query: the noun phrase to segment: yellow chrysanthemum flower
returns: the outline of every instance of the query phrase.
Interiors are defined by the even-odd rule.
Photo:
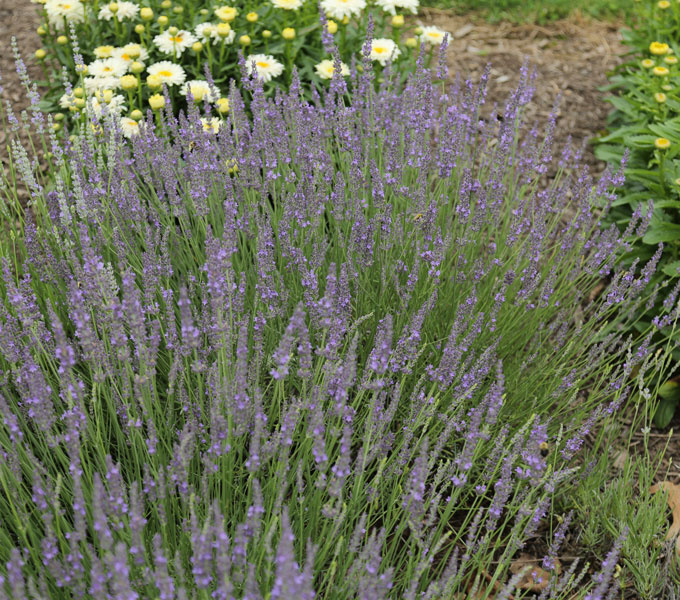
[[[650,44],[649,49],[650,53],[657,55],[664,55],[668,53],[669,47],[668,43],[663,43],[655,41]]]
[[[214,13],[221,21],[225,22],[229,22],[234,20],[238,14],[238,12],[236,8],[229,6],[222,6],[216,9],[215,9]]]
[[[653,74],[657,76],[666,76],[669,74],[669,70],[667,67],[661,66],[657,66],[652,69]]]
[[[656,65],[655,64],[654,60],[650,59],[645,59],[641,61],[642,68],[647,68],[647,69],[651,68]]]
[[[661,92],[658,92],[654,94],[655,101],[659,103],[663,103],[665,102],[667,98],[665,93]]]
[[[654,144],[656,148],[661,149],[668,149],[671,145],[671,141],[666,138],[660,137],[655,140]]]

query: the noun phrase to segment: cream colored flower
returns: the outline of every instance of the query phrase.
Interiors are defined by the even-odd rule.
[[[422,32],[420,35],[420,40],[429,43],[433,45],[439,45],[443,43],[444,38],[448,33],[448,41],[450,42],[452,38],[451,34],[435,26],[426,26],[421,28]]]
[[[131,43],[119,48],[115,48],[112,52],[112,56],[120,60],[124,61],[129,68],[136,60],[142,64],[148,59],[149,55],[148,50],[139,44]]]
[[[137,4],[128,1],[116,0],[117,8],[115,16],[120,23],[125,19],[134,19],[139,13],[140,8]],[[98,18],[108,21],[114,17],[114,13],[109,9],[110,4],[105,4],[100,10],[98,14]]]
[[[97,59],[88,65],[88,74],[93,77],[97,78],[112,77],[119,78],[127,72],[128,66],[124,60],[113,58]]]
[[[375,0],[375,3],[385,11],[392,15],[395,15],[398,9],[402,11],[408,11],[415,15],[419,6],[419,0]]]
[[[277,8],[280,8],[286,10],[298,10],[303,4],[303,0],[271,0],[272,4]]]
[[[44,7],[47,13],[48,21],[50,25],[59,30],[65,29],[65,25],[69,23],[83,23],[85,18],[84,4],[79,0],[46,0]]]
[[[401,51],[393,40],[385,38],[379,38],[372,41],[370,58],[384,66],[390,60],[395,60],[401,53]]]
[[[111,45],[105,45],[103,46],[99,46],[94,49],[94,53],[96,57],[100,59],[107,58],[112,58],[115,47]]]
[[[284,70],[284,66],[270,55],[259,54],[255,54],[249,56],[246,60],[246,64],[249,75],[255,70],[259,78],[265,82],[269,82],[273,78],[279,76]]]
[[[229,6],[222,6],[215,9],[214,13],[221,21],[226,22],[230,22],[234,20],[238,14],[238,12],[236,8]]]
[[[220,96],[219,90],[210,87],[207,81],[201,80],[193,80],[183,84],[180,90],[181,94],[186,96],[190,88],[190,90],[195,102],[202,102],[205,98],[210,102],[216,101]]]
[[[334,68],[334,61],[332,60],[326,59],[315,65],[315,69],[317,74],[320,78],[325,80],[333,78]],[[344,77],[350,74],[349,67],[345,63],[341,63],[341,73]]]
[[[161,83],[169,86],[174,85],[179,85],[185,82],[186,78],[186,74],[184,70],[181,66],[170,61],[161,61],[150,66],[146,69],[149,75],[158,77]]]
[[[366,8],[366,0],[321,0],[321,5],[326,14],[332,18],[341,20],[347,17],[351,17],[360,14],[363,9]]]
[[[204,131],[211,133],[217,134],[221,126],[222,122],[218,117],[214,117],[210,119],[205,118],[201,118],[201,122],[203,126]]]
[[[197,40],[193,33],[185,30],[178,30],[173,36],[168,30],[154,37],[154,42],[160,51],[166,54],[172,54],[178,59],[184,51],[192,46]]]
[[[143,124],[132,119],[128,117],[121,117],[120,122],[121,130],[123,134],[126,138],[130,138],[140,133],[141,128]]]

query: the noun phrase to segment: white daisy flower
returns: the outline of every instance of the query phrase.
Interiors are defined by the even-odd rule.
[[[273,78],[279,76],[284,70],[284,66],[270,55],[259,54],[249,55],[246,61],[247,70],[250,75],[255,68],[258,77],[265,82],[269,82]]]
[[[112,57],[124,61],[128,69],[133,62],[138,61],[144,65],[149,56],[148,52],[144,47],[139,44],[132,43],[119,48],[114,48],[112,52]]]
[[[209,102],[213,102],[221,96],[219,90],[210,87],[207,81],[201,80],[193,80],[183,84],[180,90],[181,94],[186,96],[190,88],[193,97],[195,102],[201,102],[206,98]]]
[[[92,94],[100,90],[117,90],[120,86],[120,77],[86,77],[84,80],[84,86],[85,90],[88,94]]]
[[[375,0],[375,3],[385,11],[395,16],[397,10],[408,11],[413,14],[417,14],[417,10],[419,6],[419,0]]]
[[[366,0],[321,0],[321,6],[327,15],[334,19],[342,20],[345,17],[351,17],[359,14],[366,6]]]
[[[142,124],[128,117],[121,117],[119,122],[123,135],[128,139],[134,136],[139,134],[142,126]]]
[[[443,43],[444,38],[448,33],[448,41],[451,41],[452,37],[451,34],[435,26],[422,26],[422,32],[419,37],[421,41],[427,42],[434,45],[439,45]]]
[[[214,117],[210,119],[205,118],[201,118],[201,122],[203,126],[204,131],[211,133],[217,134],[221,126],[222,122],[218,117]]]
[[[298,10],[303,4],[303,0],[271,0],[272,4],[277,8],[280,8],[286,10]]]
[[[105,102],[95,95],[88,99],[87,105],[89,113],[96,115],[97,117],[101,117],[103,113],[103,107],[106,106],[109,114],[117,116],[125,109],[125,98],[121,95],[114,95],[108,103]]]
[[[79,0],[46,0],[44,7],[47,13],[49,24],[60,30],[65,29],[66,23],[83,23],[85,18],[84,4]]]
[[[186,74],[184,70],[181,66],[170,61],[161,61],[150,66],[146,69],[149,75],[155,75],[159,77],[161,82],[168,86],[175,85],[179,85],[185,82],[186,78]]]
[[[316,73],[320,78],[325,80],[333,78],[334,68],[334,61],[332,60],[326,59],[315,65]],[[341,63],[341,75],[346,76],[350,74],[349,67],[345,63]]]
[[[96,78],[111,77],[120,77],[127,72],[128,66],[124,60],[112,57],[112,58],[97,59],[88,65],[88,75]]]
[[[205,43],[210,41],[214,44],[218,43],[221,39],[218,33],[216,24],[208,22],[203,22],[196,26],[194,32],[199,41]],[[233,36],[235,34],[232,29],[229,34]]]
[[[167,31],[154,37],[154,42],[161,52],[168,54],[174,54],[175,58],[179,58],[184,51],[192,46],[197,40],[193,33],[185,30],[179,30],[172,36],[169,31]]]
[[[140,8],[138,5],[128,1],[116,1],[118,8],[115,15],[120,23],[125,19],[133,19],[138,15]],[[101,8],[98,14],[98,18],[108,21],[113,18],[114,14],[110,9],[108,3],[105,6]]]
[[[378,61],[383,67],[390,60],[394,61],[401,53],[401,51],[393,40],[385,38],[380,38],[372,40],[372,44],[370,58],[375,61]]]

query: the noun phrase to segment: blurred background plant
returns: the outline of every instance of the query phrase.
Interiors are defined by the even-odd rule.
[[[173,111],[185,106],[188,92],[197,103],[209,102],[218,118],[228,112],[229,83],[254,70],[265,83],[265,95],[272,95],[277,87],[289,89],[295,67],[299,73],[302,92],[308,99],[327,86],[334,67],[333,45],[337,48],[344,77],[361,59],[362,43],[372,22],[371,59],[376,62],[378,84],[389,61],[399,62],[401,81],[414,67],[423,42],[426,46],[427,62],[431,61],[435,47],[443,41],[444,32],[432,27],[424,29],[403,17],[417,15],[418,0],[326,0],[261,0],[229,5],[207,0],[145,0],[139,3],[68,0],[36,0],[44,20],[38,29],[44,45],[34,53],[43,70],[44,79],[37,83],[46,90],[39,108],[62,115],[56,128],[86,122],[85,113],[101,114],[103,108],[120,116],[125,134],[133,136],[148,108],[157,109],[164,104],[159,96],[165,86]],[[241,52],[246,60],[245,67],[238,63]],[[209,129],[217,123],[212,120],[205,125]]]

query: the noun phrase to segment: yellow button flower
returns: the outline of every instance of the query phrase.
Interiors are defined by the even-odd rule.
[[[239,37],[239,43],[244,46],[246,46],[250,45],[252,40],[251,40],[250,36],[246,35],[243,35]]]
[[[641,61],[642,68],[648,68],[646,69],[652,68],[655,64],[654,60],[650,59],[645,59]]]
[[[330,34],[335,34],[338,30],[338,26],[336,22],[332,20],[328,20],[327,25],[327,29]]]
[[[655,55],[664,55],[668,53],[669,47],[668,43],[663,43],[655,41],[650,44],[649,49],[650,52]]]
[[[229,100],[228,98],[219,98],[216,102],[217,110],[220,114],[224,114],[228,113],[230,109],[230,105]]]
[[[145,21],[149,21],[153,19],[154,15],[153,11],[151,8],[147,7],[142,7],[140,10],[140,18]]]
[[[120,78],[119,82],[121,87],[125,91],[129,91],[133,90],[137,88],[138,82],[137,78],[133,75],[125,75]]]
[[[658,9],[664,10],[670,7],[671,4],[669,0],[660,0],[657,4],[657,6],[660,8]]]
[[[669,70],[667,67],[661,66],[657,66],[652,69],[653,74],[657,76],[665,76],[669,74]]]
[[[655,101],[659,103],[663,103],[665,102],[667,98],[665,93],[661,92],[658,92],[654,94]]]
[[[655,147],[659,149],[668,149],[671,145],[671,141],[666,138],[661,137],[656,139],[654,143]]]
[[[295,29],[290,27],[287,27],[282,30],[282,36],[285,40],[290,41],[294,39],[296,35],[296,33]]]
[[[229,22],[234,20],[238,14],[237,9],[229,6],[223,6],[215,9],[214,13],[221,21],[225,22]]]
[[[254,12],[249,12],[246,16],[247,21],[253,23],[257,21],[259,17],[258,13]]]
[[[664,58],[664,62],[671,65],[679,63],[678,62],[678,58],[675,56],[667,56]]]
[[[399,28],[403,26],[405,22],[403,15],[396,15],[392,17],[391,21],[391,25],[395,28]]]
[[[43,49],[37,49],[35,53],[35,58],[39,60],[43,60],[46,56],[46,51]]]
[[[217,25],[217,32],[219,36],[219,37],[224,38],[228,37],[231,31],[231,26],[227,23],[221,23]]]

